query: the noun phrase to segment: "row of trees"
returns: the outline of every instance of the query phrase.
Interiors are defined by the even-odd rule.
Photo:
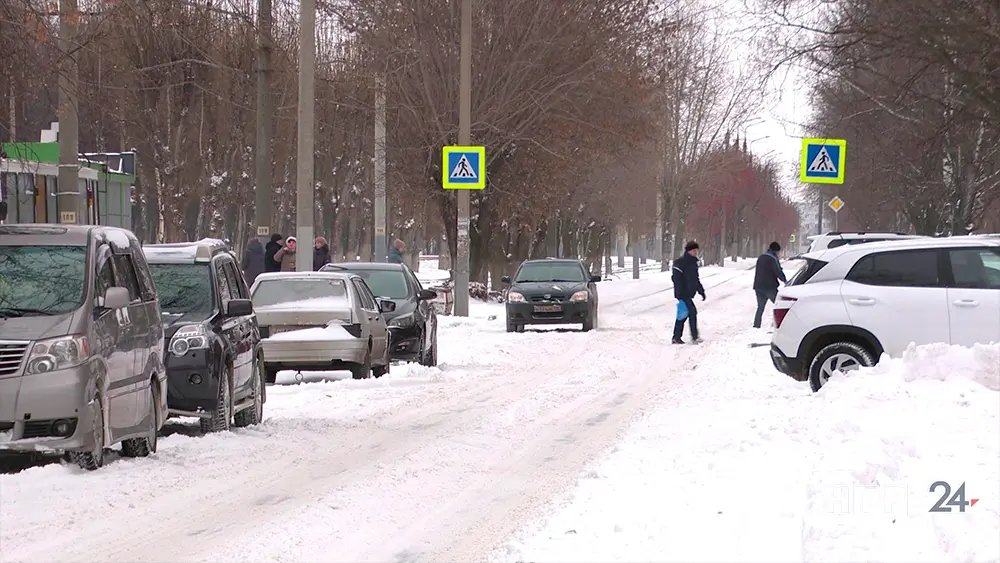
[[[561,252],[597,263],[614,249],[617,232],[624,230],[635,247],[656,236],[664,256],[677,256],[683,237],[698,237],[721,256],[795,226],[794,210],[775,187],[773,169],[729,142],[754,111],[761,94],[753,69],[734,67],[735,48],[698,0],[563,0],[475,0],[472,142],[487,146],[488,188],[473,194],[472,280],[508,272],[521,259]],[[171,241],[218,235],[242,242],[252,235],[254,190],[256,5],[247,0],[96,0],[81,3],[80,38],[72,53],[80,64],[81,151],[137,150],[139,157],[135,229],[142,239]],[[316,109],[316,231],[333,241],[334,253],[349,259],[371,255],[376,77],[385,84],[390,237],[402,238],[411,249],[432,248],[448,256],[455,248],[454,194],[440,188],[440,146],[455,143],[458,132],[458,0],[354,0],[319,3]],[[7,140],[31,140],[55,118],[57,68],[64,53],[56,49],[57,20],[34,0],[10,0],[0,5],[0,100],[0,134]],[[297,80],[297,2],[274,2],[271,85],[275,109],[272,178],[275,228],[289,234],[295,223],[295,155]]]
[[[815,109],[814,135],[847,139],[849,151],[845,184],[837,193],[849,203],[839,217],[841,228],[908,230],[921,234],[958,234],[1000,231],[1000,72],[1000,15],[994,3],[933,0],[763,0],[761,4],[775,24],[791,32],[781,44],[781,58],[803,64],[816,79],[812,90]],[[835,194],[817,189],[826,199]]]

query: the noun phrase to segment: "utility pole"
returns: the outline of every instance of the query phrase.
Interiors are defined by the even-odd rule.
[[[257,91],[257,102],[256,115],[257,119],[255,161],[255,213],[256,234],[266,244],[271,233],[273,200],[272,187],[272,167],[273,163],[272,148],[273,115],[270,80],[272,23],[272,0],[259,0],[258,7]]]
[[[455,316],[465,317],[469,316],[470,248],[469,228],[470,222],[471,195],[469,189],[459,189],[457,195],[457,236],[455,268],[455,298],[453,311]],[[472,0],[462,0],[461,9],[460,82],[460,102],[458,144],[464,146],[471,146],[471,64]]]
[[[374,179],[375,183],[374,218],[375,231],[374,244],[374,261],[379,262],[387,262],[387,230],[386,169],[385,94],[385,79],[384,75],[377,75],[376,79],[375,108]]]
[[[58,120],[59,124],[58,139],[59,164],[57,186],[57,202],[60,223],[75,224],[88,224],[87,193],[81,190],[79,182],[79,133],[78,92],[79,70],[76,50],[79,13],[77,0],[61,0],[59,18],[59,49],[61,57],[60,73],[58,79]]]
[[[315,196],[314,179],[315,85],[315,34],[316,0],[302,0],[300,6],[300,37],[297,158],[296,237],[299,242],[299,255],[296,262],[296,272],[312,271],[311,250],[314,238],[314,220]]]

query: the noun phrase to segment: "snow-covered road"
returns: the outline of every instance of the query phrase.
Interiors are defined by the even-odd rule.
[[[549,330],[506,334],[501,306],[482,305],[470,319],[442,318],[440,368],[399,367],[386,379],[363,381],[314,382],[269,388],[265,424],[223,435],[193,436],[183,426],[161,441],[160,452],[146,459],[116,461],[101,471],[86,474],[68,465],[50,465],[0,477],[0,553],[3,561],[478,561],[527,522],[542,517],[548,502],[573,484],[583,469],[617,442],[635,416],[644,413],[654,399],[695,372],[701,357],[749,322],[745,316],[727,314],[736,303],[745,309],[751,276],[743,267],[702,270],[709,300],[700,302],[704,346],[668,346],[675,301],[666,275],[601,283],[601,330],[589,333]]]

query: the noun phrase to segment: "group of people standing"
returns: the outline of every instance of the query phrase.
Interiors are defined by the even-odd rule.
[[[673,261],[672,276],[674,296],[678,301],[678,312],[674,327],[672,344],[684,344],[682,339],[685,323],[689,325],[693,343],[700,343],[697,319],[697,309],[694,302],[694,297],[699,294],[704,301],[707,297],[699,275],[699,244],[695,241],[689,241],[685,246],[684,254]],[[775,302],[780,282],[787,283],[786,277],[781,266],[778,254],[782,248],[778,242],[771,242],[766,252],[759,256],[756,263],[753,288],[756,295],[757,307],[753,323],[753,328],[761,328],[763,313],[767,302]]]
[[[256,237],[249,239],[243,258],[242,265],[247,286],[251,285],[258,275],[265,272],[296,271],[297,267],[297,239],[293,235],[286,238],[277,233],[271,235],[270,239],[265,245]],[[331,262],[331,252],[328,240],[321,236],[315,238],[312,256],[312,271],[317,271],[327,264]],[[388,262],[402,263],[405,246],[402,240],[396,239],[388,255]]]

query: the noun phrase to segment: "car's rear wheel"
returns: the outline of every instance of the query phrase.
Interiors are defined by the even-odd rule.
[[[870,367],[876,364],[873,354],[862,346],[852,342],[837,342],[823,347],[813,358],[808,371],[808,377],[811,389],[816,392],[823,387],[833,374],[838,371],[842,372],[853,371],[863,367]]]
[[[361,364],[357,364],[351,368],[352,376],[353,379],[366,379],[372,376],[372,360],[371,356],[372,352],[372,342],[369,341],[364,360]]]
[[[379,366],[372,366],[372,374],[375,378],[379,378],[390,373],[390,364],[389,347],[387,343],[383,360],[383,365]]]

